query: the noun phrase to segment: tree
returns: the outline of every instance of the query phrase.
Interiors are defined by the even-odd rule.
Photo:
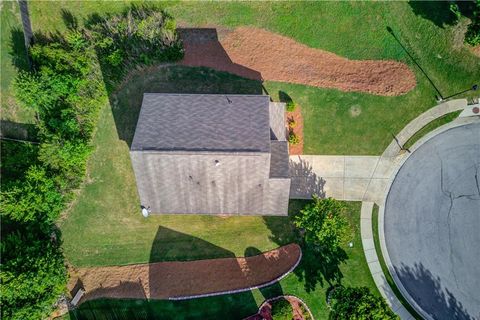
[[[331,298],[330,303],[331,311],[329,317],[332,320],[341,320],[345,319],[356,320],[366,320],[368,319],[377,320],[399,319],[390,309],[383,298],[372,294],[368,288],[364,287],[347,287],[339,286],[334,289],[330,297]]]
[[[334,252],[340,249],[341,244],[347,241],[349,234],[349,227],[344,215],[346,210],[344,205],[339,201],[332,198],[322,199],[315,197],[313,203],[309,204],[294,217],[294,223],[296,227],[301,229],[303,233],[303,237],[305,244],[311,247],[316,251],[327,251]]]
[[[64,291],[67,278],[63,255],[60,249],[59,232],[45,224],[36,222],[30,223],[22,223],[14,222],[4,218],[2,222],[2,237],[1,248],[2,262],[0,270],[0,278],[2,285],[0,289],[1,319],[45,319],[53,309],[53,305]]]

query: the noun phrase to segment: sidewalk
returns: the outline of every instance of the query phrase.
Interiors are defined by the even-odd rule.
[[[293,198],[310,198],[313,193],[321,197],[332,197],[340,200],[359,201],[380,201],[384,195],[385,189],[388,184],[398,159],[386,157],[372,156],[335,156],[313,155],[296,155],[290,157],[290,166],[292,179],[290,197]]]

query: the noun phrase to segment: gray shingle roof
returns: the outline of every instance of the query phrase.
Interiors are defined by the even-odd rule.
[[[193,152],[197,151],[230,152],[270,152],[269,97],[260,95],[242,95],[172,94],[145,93],[133,141],[131,147],[132,151],[150,150],[163,151],[180,151]]]

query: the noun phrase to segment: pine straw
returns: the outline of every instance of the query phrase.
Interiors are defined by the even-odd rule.
[[[404,94],[413,89],[416,84],[415,75],[406,64],[397,61],[387,60],[351,60],[323,50],[311,48],[292,39],[261,29],[250,27],[241,27],[226,33],[220,41],[185,41],[185,57],[180,63],[189,66],[203,66],[232,73],[244,77],[257,80],[267,80],[302,84],[325,88],[333,88],[345,91],[356,91],[385,96],[394,96]]]
[[[299,259],[301,252],[300,246],[294,244],[290,244],[255,256],[243,258],[228,258],[201,260],[182,262],[163,262],[122,266],[98,267],[75,269],[71,270],[71,278],[68,287],[72,294],[80,283],[87,292],[81,302],[101,298],[163,299],[219,292],[247,288],[263,284],[278,278],[291,269]]]

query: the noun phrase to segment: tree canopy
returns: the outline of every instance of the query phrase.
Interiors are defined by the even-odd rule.
[[[390,309],[383,298],[372,294],[368,288],[364,287],[346,287],[340,286],[335,288],[331,295],[330,305],[331,309],[329,320],[341,320],[345,319],[356,320],[380,320],[399,319]]]

